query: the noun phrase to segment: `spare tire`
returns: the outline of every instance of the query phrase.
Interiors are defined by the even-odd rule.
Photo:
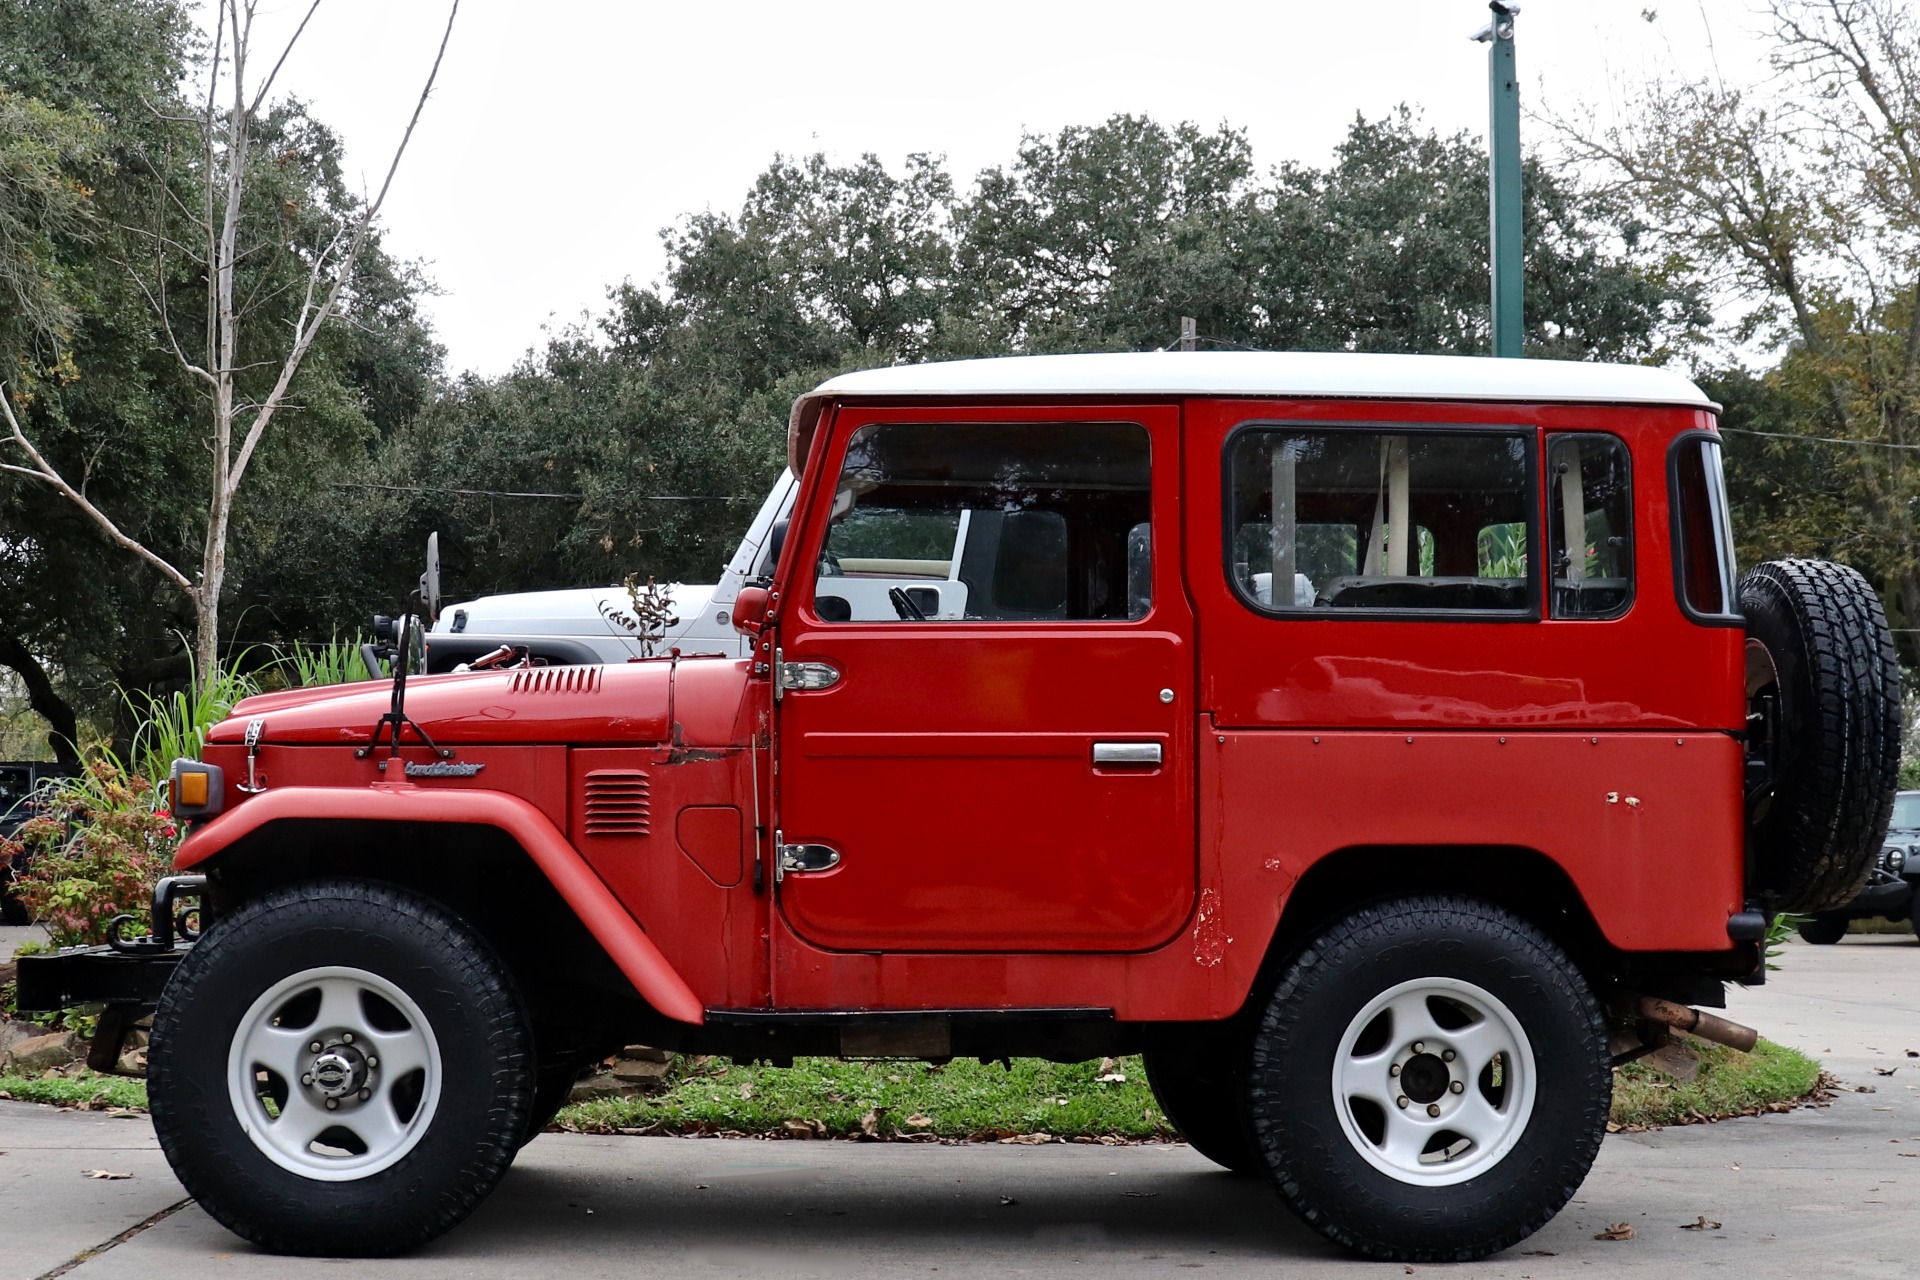
[[[1752,861],[1749,889],[1778,911],[1808,913],[1839,906],[1855,896],[1870,872],[1888,825],[1898,776],[1901,730],[1899,675],[1892,639],[1880,601],[1865,579],[1851,567],[1823,561],[1795,559],[1761,563],[1741,578],[1739,596],[1748,634],[1748,682],[1750,750],[1766,756],[1765,785],[1750,797],[1748,819]]]

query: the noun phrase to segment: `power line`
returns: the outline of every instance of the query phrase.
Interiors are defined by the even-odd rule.
[[[557,499],[577,501],[586,501],[585,495],[572,493],[517,491],[503,491],[435,486],[395,485],[364,482],[331,482],[329,487],[370,489],[393,492],[423,493],[432,492],[458,495],[524,499]],[[641,500],[671,502],[717,502],[735,503],[759,500],[727,495],[657,495],[637,495]]]
[[[1874,447],[1906,451],[1920,451],[1920,444],[1906,444],[1881,441],[1823,437],[1793,433],[1772,432],[1722,426],[1720,432],[1787,440],[1865,447]]]

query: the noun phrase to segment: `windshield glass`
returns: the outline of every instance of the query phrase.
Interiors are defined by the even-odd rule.
[[[1890,825],[1894,828],[1905,829],[1920,829],[1920,791],[1898,793],[1896,796]]]

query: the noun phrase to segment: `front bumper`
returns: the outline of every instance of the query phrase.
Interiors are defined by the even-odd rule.
[[[19,957],[17,979],[17,1004],[22,1012],[51,1012],[79,1005],[98,1004],[133,1006],[143,1013],[151,1012],[179,960],[193,944],[182,941],[166,951],[126,952],[107,946],[82,947]]]

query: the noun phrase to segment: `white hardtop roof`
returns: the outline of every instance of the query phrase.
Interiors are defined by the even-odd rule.
[[[907,365],[853,372],[829,379],[806,397],[855,396],[1221,396],[1636,404],[1718,409],[1686,376],[1650,366],[1432,355],[1207,351],[1022,356]]]

